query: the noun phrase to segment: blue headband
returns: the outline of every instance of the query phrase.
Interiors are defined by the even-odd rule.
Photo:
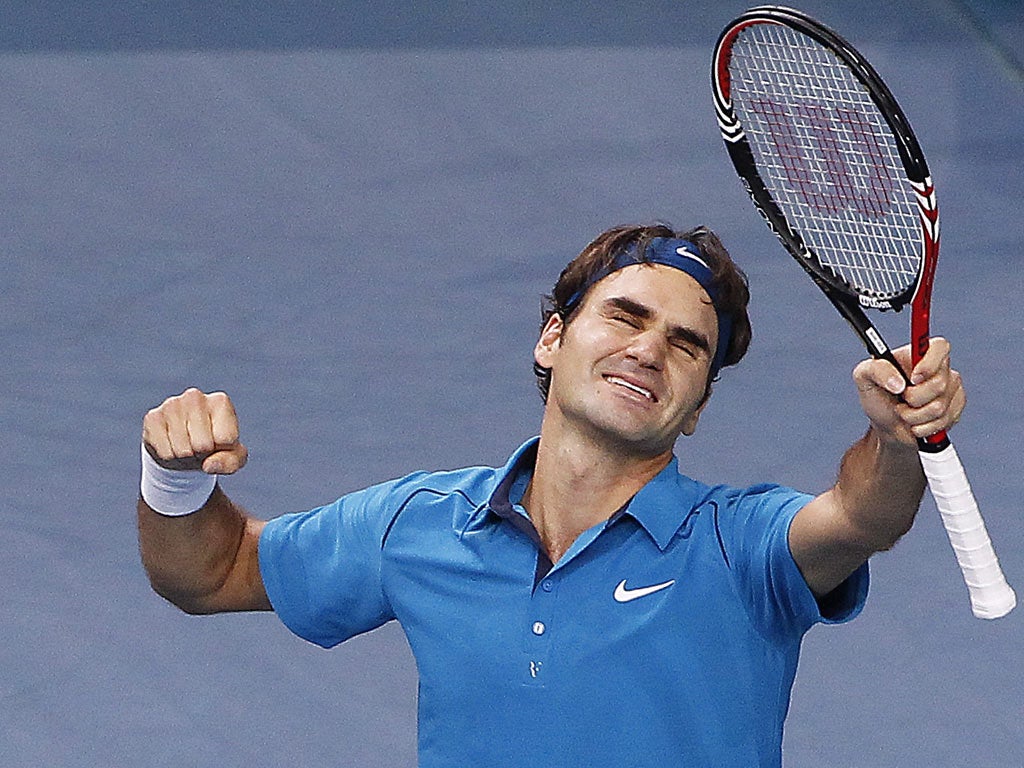
[[[633,243],[625,250],[619,253],[608,268],[600,270],[590,277],[585,284],[570,297],[565,306],[566,315],[572,311],[590,287],[605,277],[627,266],[644,263],[658,264],[675,268],[689,275],[698,282],[710,298],[715,308],[718,324],[718,341],[711,367],[711,377],[716,376],[724,363],[732,332],[732,316],[721,309],[719,305],[720,296],[710,268],[700,254],[700,250],[693,242],[683,239],[658,237],[650,240],[642,258],[637,254],[637,244]]]

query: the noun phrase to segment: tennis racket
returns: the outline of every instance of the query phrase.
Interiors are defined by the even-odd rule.
[[[711,73],[717,118],[729,155],[755,206],[790,253],[854,329],[872,356],[900,365],[863,309],[896,310],[911,305],[911,355],[914,366],[928,350],[930,301],[939,246],[939,221],[934,188],[922,150],[895,98],[868,62],[845,39],[799,11],[767,5],[744,12],[722,32],[715,49]],[[919,442],[921,463],[968,588],[974,616],[998,619],[1014,608],[1016,599],[1002,572],[960,460],[944,431]]]

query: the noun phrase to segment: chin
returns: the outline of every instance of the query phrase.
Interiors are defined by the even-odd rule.
[[[618,453],[640,456],[651,457],[660,455],[672,450],[675,443],[675,438],[669,439],[662,433],[653,434],[646,430],[625,428],[621,425],[613,425],[607,424],[597,430],[601,440],[614,451]]]

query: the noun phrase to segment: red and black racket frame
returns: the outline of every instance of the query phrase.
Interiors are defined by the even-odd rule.
[[[738,17],[720,36],[715,48],[712,70],[712,86],[719,126],[731,160],[754,204],[778,238],[859,336],[870,355],[890,362],[901,372],[909,385],[909,376],[898,363],[883,338],[862,309],[862,305],[881,310],[899,310],[909,303],[911,307],[911,335],[912,365],[916,365],[928,350],[930,334],[930,303],[939,247],[939,221],[934,188],[922,150],[901,108],[874,68],[842,37],[799,11],[778,6],[762,6],[750,10]],[[757,24],[785,25],[816,40],[828,48],[850,68],[864,85],[892,130],[908,181],[912,186],[920,209],[922,228],[922,249],[921,270],[916,282],[899,296],[883,298],[864,296],[821,262],[790,224],[764,183],[758,171],[753,152],[737,117],[731,96],[730,62],[732,45],[743,30]],[[936,454],[950,444],[944,431],[918,441],[920,450]]]

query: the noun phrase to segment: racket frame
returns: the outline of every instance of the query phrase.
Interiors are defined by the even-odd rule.
[[[898,311],[908,303],[911,307],[911,362],[914,367],[929,349],[931,298],[939,247],[939,220],[934,188],[924,155],[907,118],[883,80],[862,55],[842,37],[802,12],[778,6],[759,6],[737,17],[721,34],[715,48],[712,69],[712,87],[719,126],[733,164],[756,207],[777,237],[861,339],[870,355],[890,361],[910,384],[908,373],[897,362],[886,342],[864,312],[864,307]],[[785,25],[825,46],[844,63],[865,88],[891,130],[908,181],[912,186],[921,218],[921,257],[917,279],[909,289],[894,297],[883,298],[862,293],[821,262],[794,229],[760,177],[752,150],[733,106],[729,68],[732,45],[741,32],[754,24]],[[945,431],[917,441],[924,471],[970,593],[972,610],[978,618],[995,619],[1008,613],[1016,606],[1016,596],[1002,573],[967,478]]]
[[[745,12],[724,30],[716,45],[712,72],[716,111],[721,131],[731,158],[756,206],[785,247],[797,260],[862,340],[869,354],[893,363],[909,384],[909,375],[897,362],[881,334],[863,311],[862,307],[898,311],[910,302],[912,366],[916,365],[929,349],[931,297],[939,249],[939,220],[934,188],[924,154],[905,114],[877,71],[848,41],[802,12],[778,6],[761,6]],[[753,25],[765,23],[787,26],[823,44],[847,66],[866,89],[891,130],[907,179],[914,191],[922,223],[922,256],[917,279],[910,289],[892,298],[884,299],[863,294],[822,263],[791,226],[759,175],[753,153],[732,103],[729,64],[732,44],[743,30]],[[918,442],[922,451],[942,451],[950,444],[944,431]]]

